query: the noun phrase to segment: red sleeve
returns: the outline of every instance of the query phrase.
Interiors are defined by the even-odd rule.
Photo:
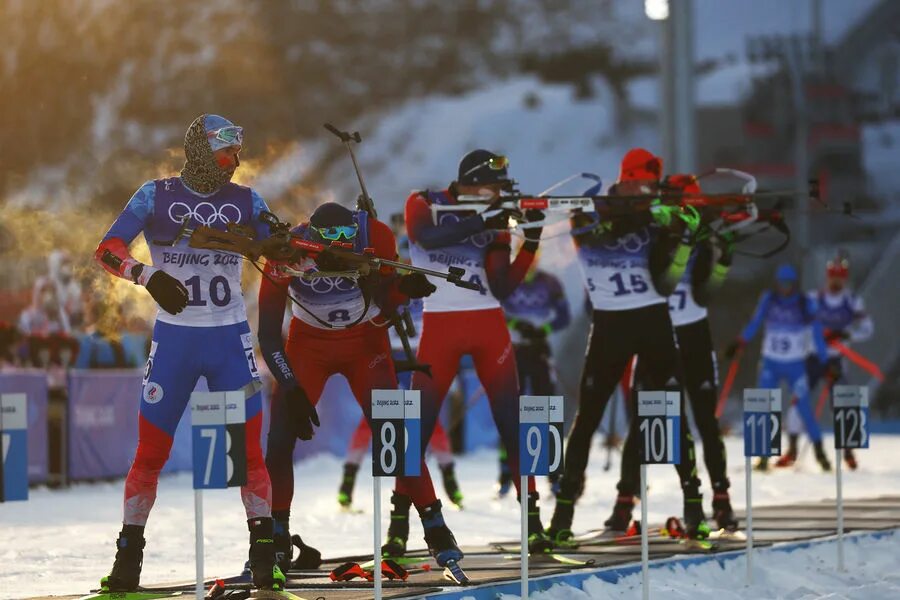
[[[504,300],[515,290],[525,277],[535,257],[535,253],[521,246],[514,261],[510,262],[511,254],[509,243],[510,236],[508,232],[502,232],[488,249],[485,264],[489,287],[494,296],[499,300]]]
[[[369,223],[369,239],[370,245],[375,251],[375,255],[381,258],[397,261],[398,255],[395,236],[392,231],[387,225],[380,221],[372,219]],[[384,313],[391,313],[401,304],[407,303],[409,298],[398,290],[399,279],[396,275],[396,270],[392,267],[382,266],[379,273],[385,277],[385,287],[379,295],[379,305]]]
[[[411,243],[418,243],[419,232],[426,227],[433,226],[430,208],[425,198],[419,192],[413,192],[407,199],[405,207],[405,220],[407,228],[407,234]]]
[[[140,263],[131,256],[128,249],[128,245],[123,239],[116,237],[112,237],[103,240],[96,249],[94,254],[94,258],[105,270],[114,275],[129,280],[133,280],[131,274],[131,269]]]

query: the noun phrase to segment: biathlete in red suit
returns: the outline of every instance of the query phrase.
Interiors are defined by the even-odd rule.
[[[436,280],[437,291],[424,300],[423,325],[417,360],[432,367],[432,378],[420,372],[413,375],[412,388],[421,391],[423,436],[429,435],[438,413],[426,414],[425,405],[439,408],[458,370],[461,356],[471,355],[479,378],[486,392],[502,442],[509,452],[511,469],[514,475],[519,474],[518,401],[519,389],[515,356],[500,301],[510,295],[526,275],[538,248],[541,229],[526,229],[526,240],[513,261],[511,255],[508,212],[491,206],[482,213],[451,210],[460,204],[459,196],[478,196],[487,201],[498,201],[502,192],[511,188],[512,181],[507,179],[507,159],[485,150],[474,150],[461,159],[457,180],[447,190],[438,192],[424,191],[413,193],[407,200],[405,213],[412,261],[415,266],[438,269],[456,266],[466,270],[466,279],[481,285],[480,293],[464,289]],[[530,551],[543,552],[549,550],[549,540],[543,532],[533,478],[529,480],[528,534]],[[543,218],[541,212],[531,212],[525,216],[532,220]],[[517,476],[513,478],[518,487],[521,478]]]
[[[423,297],[435,289],[422,274],[398,276],[390,268],[356,281],[340,274],[349,270],[331,255],[321,254],[315,263],[309,259],[299,266],[304,276],[284,276],[270,262],[260,288],[259,307],[259,336],[262,353],[277,382],[277,389],[273,397],[266,463],[273,482],[272,510],[275,523],[276,556],[281,566],[289,565],[292,553],[289,518],[294,489],[292,456],[296,439],[310,439],[318,419],[315,409],[327,379],[334,374],[344,374],[366,418],[371,418],[370,398],[372,389],[394,389],[398,387],[385,320],[380,316],[412,297]],[[371,247],[376,256],[393,260],[397,257],[396,243],[390,228],[362,212],[354,212],[334,203],[325,203],[314,212],[309,223],[294,227],[293,234],[318,243],[353,242],[356,252]],[[428,470],[423,459],[420,477],[397,477],[396,492],[412,499],[422,520],[426,543],[439,564],[463,558],[454,538],[444,521]],[[282,340],[282,322],[288,291],[294,299],[289,334],[286,342]],[[320,270],[334,275],[315,275]],[[425,414],[427,401],[423,400],[422,405]]]

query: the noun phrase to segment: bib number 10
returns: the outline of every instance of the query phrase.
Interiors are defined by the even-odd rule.
[[[221,275],[216,275],[209,282],[207,296],[214,306],[221,307],[227,306],[231,300],[231,292],[229,283],[227,278]],[[202,282],[200,276],[195,276],[184,281],[189,293],[188,306],[206,306],[207,302],[202,293]]]

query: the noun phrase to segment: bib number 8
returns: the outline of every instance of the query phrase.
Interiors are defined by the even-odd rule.
[[[381,445],[380,460],[380,465],[384,473],[394,473],[397,463],[396,434],[396,430],[394,424],[389,421],[385,421],[380,430]]]

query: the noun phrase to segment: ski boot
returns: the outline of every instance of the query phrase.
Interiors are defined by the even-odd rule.
[[[627,494],[619,494],[610,517],[603,523],[607,529],[623,533],[627,531],[632,520],[632,515],[635,503],[634,496]]]
[[[702,495],[697,492],[696,496],[692,495],[685,495],[683,516],[684,520],[685,537],[694,540],[703,540],[708,538],[710,533],[710,528],[705,518],[702,503]]]
[[[571,528],[574,516],[574,508],[577,486],[563,478],[560,483],[560,488],[556,498],[556,504],[549,527],[545,532],[553,546],[562,548],[571,546],[573,535]]]
[[[540,517],[539,496],[537,491],[528,493],[527,519],[528,535],[528,546],[529,554],[534,555],[548,553],[552,550],[554,544],[550,537],[544,530]]]
[[[345,463],[343,467],[343,475],[341,484],[339,488],[338,497],[338,502],[341,507],[348,508],[351,506],[354,487],[357,473],[360,466],[352,463]]]
[[[734,514],[730,501],[730,497],[728,492],[729,484],[727,480],[724,482],[717,482],[713,484],[713,491],[714,491],[712,504],[713,512],[713,518],[716,522],[717,529],[731,533],[737,531],[738,527],[738,522]]]
[[[814,452],[815,458],[818,463],[824,472],[830,472],[832,467],[829,459],[823,448],[821,441],[814,443]]]
[[[381,549],[383,558],[398,558],[404,556],[406,549],[409,533],[409,517],[410,507],[412,503],[411,498],[394,492],[391,499],[393,507],[390,514],[390,524],[387,533],[387,540]]]
[[[453,463],[448,464],[440,467],[444,489],[451,502],[459,509],[463,509],[463,495],[460,489],[458,481],[456,477]]]
[[[858,468],[858,464],[852,449],[844,449],[844,454],[843,458],[849,469],[854,471]]]
[[[109,575],[102,578],[100,583],[103,592],[121,592],[136,591],[139,586],[145,542],[143,534],[144,530],[143,526],[124,524],[116,543],[117,549],[114,565]]]
[[[272,517],[261,517],[248,520],[248,527],[250,531],[250,539],[249,564],[252,575],[253,585],[258,589],[280,591],[284,589],[285,576],[276,562],[274,538],[273,532],[274,528]]]
[[[440,567],[445,567],[462,559],[464,555],[457,545],[455,538],[445,523],[442,514],[442,502],[438,500],[432,504],[419,511],[424,531],[424,538],[430,553]]]
[[[754,466],[754,470],[761,472],[769,472],[769,461],[768,457],[760,457]]]
[[[787,452],[784,454],[776,461],[775,466],[780,468],[789,467],[795,464],[798,456],[798,436],[792,433],[789,437],[789,444]]]
[[[273,519],[273,533],[274,547],[276,563],[283,573],[287,573],[290,569],[293,556],[293,546],[289,529],[289,520]]]

